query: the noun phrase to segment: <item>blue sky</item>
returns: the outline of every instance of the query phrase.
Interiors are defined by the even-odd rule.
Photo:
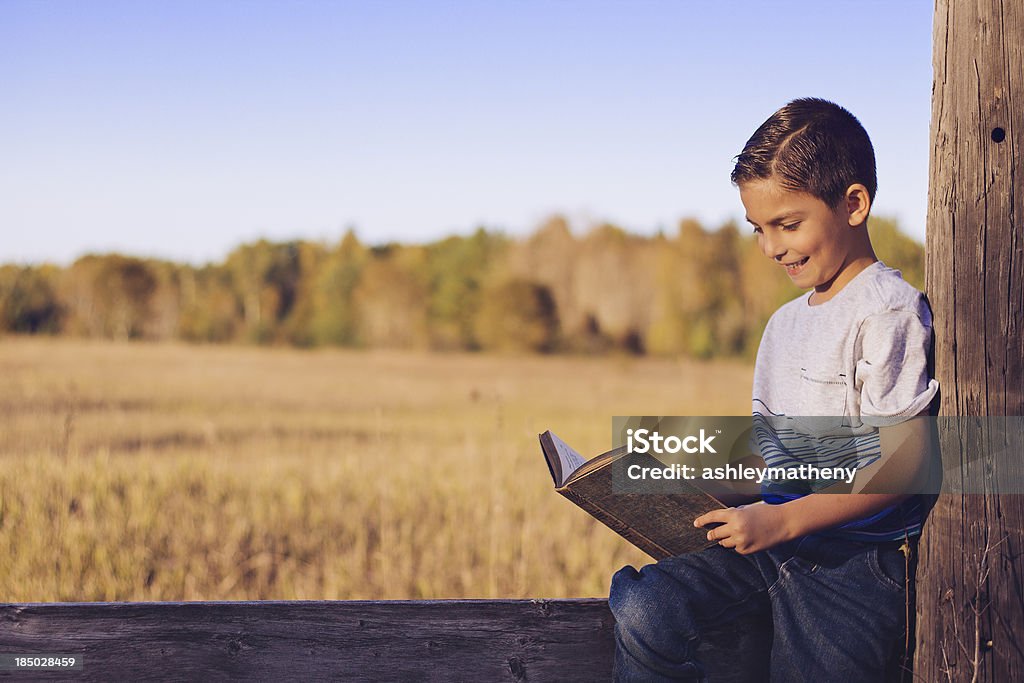
[[[874,140],[880,173],[875,213],[897,217],[910,235],[924,239],[931,81],[931,2],[843,2],[526,1],[204,2],[3,1],[0,6],[0,262],[68,262],[87,252],[116,251],[196,262],[220,259],[237,244],[262,237],[335,240],[350,226],[365,242],[424,241],[485,226],[526,235],[554,211],[567,215],[576,230],[606,220],[640,233],[674,229],[680,218],[693,215],[712,227],[743,214],[738,195],[727,179],[734,156],[759,123],[790,98],[812,95],[836,100],[857,114]]]

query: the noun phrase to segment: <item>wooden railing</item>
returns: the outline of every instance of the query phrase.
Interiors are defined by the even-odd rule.
[[[79,671],[31,672],[31,680],[216,680],[487,681],[610,681],[614,656],[613,618],[604,599],[567,599],[557,600],[312,601],[109,603],[40,603],[0,605],[0,654],[67,655],[82,657]],[[768,640],[751,624],[745,622],[706,639],[700,653],[717,681],[762,681]],[[0,676],[25,677],[25,672],[6,670]]]

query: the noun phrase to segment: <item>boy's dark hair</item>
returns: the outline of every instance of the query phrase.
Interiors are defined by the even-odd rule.
[[[817,98],[802,98],[791,101],[773,114],[755,131],[737,157],[731,176],[732,182],[737,185],[756,179],[776,178],[782,186],[789,190],[805,192],[821,200],[830,207],[838,206],[850,184],[860,183],[864,184],[873,202],[877,187],[875,159],[872,144],[863,126],[850,112],[835,103]]]

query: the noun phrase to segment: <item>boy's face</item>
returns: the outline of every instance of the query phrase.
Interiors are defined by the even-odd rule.
[[[844,201],[834,209],[810,194],[784,189],[774,178],[744,182],[739,188],[747,219],[754,227],[759,246],[763,253],[781,266],[797,286],[804,289],[814,288],[821,293],[839,290],[849,278],[842,278],[846,268],[860,252],[856,243],[865,230],[853,230],[861,225],[866,217],[866,210],[851,212],[849,201]]]

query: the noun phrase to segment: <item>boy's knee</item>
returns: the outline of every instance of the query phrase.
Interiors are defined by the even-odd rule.
[[[634,567],[627,565],[618,570],[612,577],[609,592],[609,606],[617,622],[627,619],[634,614],[640,601],[636,598],[640,590],[640,575]]]
[[[636,626],[642,624],[649,626],[660,623],[666,615],[661,612],[670,605],[678,605],[680,596],[671,594],[680,587],[669,585],[674,583],[654,564],[643,567],[640,571],[631,566],[625,566],[613,575],[609,592],[609,606],[616,622],[622,625]]]
[[[690,680],[701,677],[701,669],[693,659],[697,636],[682,586],[661,568],[652,564],[637,570],[630,566],[623,567],[612,578],[609,594],[609,605],[615,619],[616,661],[617,680],[648,680],[655,676],[661,681],[666,678]]]

